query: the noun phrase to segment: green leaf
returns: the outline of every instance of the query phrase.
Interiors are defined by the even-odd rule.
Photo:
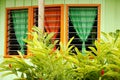
[[[6,72],[2,74],[1,77],[3,77],[14,74],[13,72]]]
[[[93,47],[87,47],[93,52],[95,52],[93,53],[97,55],[98,53],[98,51]]]
[[[66,46],[66,51],[70,45],[71,41],[72,42],[74,38],[73,36],[68,42]]]

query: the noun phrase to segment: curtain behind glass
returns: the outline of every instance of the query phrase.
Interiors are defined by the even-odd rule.
[[[55,35],[53,37],[54,40],[57,36],[60,28],[60,8],[46,8],[45,13],[45,28],[48,33],[53,32],[55,32]]]
[[[86,50],[85,43],[92,29],[95,19],[97,12],[97,8],[70,8],[69,10],[70,18],[74,28],[77,33],[77,34],[81,40],[82,42],[82,54],[85,54],[84,50],[85,51]]]
[[[15,35],[21,49],[19,50],[23,53],[21,54],[25,54],[24,48],[25,46],[25,41],[24,43],[23,39],[27,38],[27,34],[26,34],[28,30],[27,28],[28,20],[27,22],[28,18],[28,11],[26,10],[15,10],[13,11],[12,12],[13,26],[14,27]]]

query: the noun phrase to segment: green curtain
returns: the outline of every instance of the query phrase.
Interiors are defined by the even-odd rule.
[[[97,12],[97,8],[86,8],[88,7],[84,8],[80,8],[76,7],[78,8],[70,8],[69,11],[70,19],[73,25],[75,30],[77,33],[77,34],[81,40],[82,42],[82,54],[85,54],[86,46],[85,48],[85,43],[92,29],[95,19]]]
[[[25,54],[25,49],[24,51],[25,43],[23,40],[23,39],[27,38],[27,34],[26,34],[28,30],[27,27],[28,23],[27,19],[28,21],[28,11],[26,10],[13,10],[12,13],[13,27],[14,27],[15,35],[21,49],[19,50],[23,53],[21,54]]]

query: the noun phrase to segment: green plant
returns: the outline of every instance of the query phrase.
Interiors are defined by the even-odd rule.
[[[83,56],[79,51],[76,47],[75,50],[77,54],[78,55],[74,55],[74,57],[77,63],[74,64],[75,67],[72,69],[76,72],[74,74],[76,79],[83,80],[119,80],[120,78],[120,53],[119,55],[120,51],[120,32],[118,29],[115,33],[103,33],[104,38],[105,37],[103,41],[102,38],[100,42],[96,40],[95,43],[95,47],[90,47],[88,48],[92,51],[86,51],[86,55]],[[88,58],[91,56],[94,58],[92,59]],[[114,37],[113,35],[114,34]]]
[[[71,80],[74,78],[68,73],[72,73],[72,67],[73,63],[70,62],[65,59],[68,54],[71,53],[71,49],[74,47],[69,47],[69,45],[66,47],[63,46],[61,42],[60,44],[61,48],[61,52],[58,47],[58,49],[54,50],[55,45],[58,41],[51,42],[51,39],[54,34],[55,33],[46,34],[48,33],[42,33],[42,31],[36,27],[34,27],[32,32],[28,34],[30,34],[32,38],[30,39],[26,39],[24,40],[27,44],[30,51],[29,51],[32,56],[30,56],[26,59],[24,59],[22,54],[18,51],[20,58],[16,57],[8,58],[10,59],[5,59],[0,65],[0,71],[2,71],[6,73],[2,75],[5,76],[12,74],[14,74],[18,77],[14,79],[17,80],[40,80],[38,79],[47,80]]]
[[[95,41],[95,47],[88,47],[90,48],[92,52],[88,51],[87,53],[91,54],[94,58],[94,61],[98,61],[96,62],[101,65],[101,71],[104,71],[104,73],[101,77],[102,80],[120,80],[120,53],[119,55],[120,51],[120,31],[118,30],[115,31],[117,32],[104,33],[103,31],[102,33],[104,37],[104,39],[99,42],[97,41]]]
[[[51,34],[44,33],[39,29],[36,27],[34,27],[32,32],[28,34],[32,35],[31,36],[31,39],[27,39],[23,40],[28,44],[29,54],[33,55],[25,59],[22,54],[18,51],[20,58],[16,57],[9,58],[5,59],[4,60],[0,65],[0,72],[6,72],[1,76],[6,76],[12,74],[14,74],[18,77],[14,79],[17,80],[120,80],[120,53],[120,31],[118,30],[114,33],[107,33],[109,34],[103,33],[104,37],[104,40],[100,40],[100,42],[96,41],[95,42],[95,47],[90,47],[88,48],[92,51],[86,51],[86,55],[82,55],[81,53],[74,45],[70,46],[70,44],[74,38],[71,38],[67,45],[65,47],[60,41],[60,48],[54,49],[55,46],[58,41],[56,39],[53,43],[51,40],[54,33],[49,33]],[[91,55],[93,58],[92,60],[90,57]]]

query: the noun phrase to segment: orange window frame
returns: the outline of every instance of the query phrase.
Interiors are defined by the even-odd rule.
[[[6,16],[5,23],[6,21],[5,30],[5,41],[4,45],[5,43],[4,50],[4,57],[7,58],[14,56],[20,56],[18,55],[9,55],[7,45],[8,47],[8,41],[7,43],[8,39],[8,35],[7,37],[8,33],[8,12],[11,10],[15,10],[28,9],[28,16],[31,16],[31,12],[30,14],[31,10],[31,7],[16,7],[12,8],[6,8]],[[31,27],[31,23],[29,22],[31,22],[31,18],[29,17],[28,18],[28,32],[29,32]],[[29,54],[25,55],[23,56],[25,57]],[[28,50],[27,48],[27,52],[28,54]],[[29,39],[29,34],[28,37]]]
[[[60,12],[61,15],[60,20],[61,18],[60,23],[60,40],[63,44],[64,40],[64,5],[62,4],[58,4],[54,5],[50,6],[52,5],[47,5],[44,7],[60,7],[61,12],[60,10],[61,14]]]
[[[6,14],[5,25],[6,23],[5,28],[5,38],[4,45],[5,43],[4,48],[4,56],[5,58],[9,58],[13,56],[18,56],[19,58],[19,55],[9,55],[8,51],[7,53],[8,49],[7,47],[8,45],[7,41],[8,39],[8,35],[7,37],[8,33],[8,14],[9,10],[17,10],[24,9],[28,9],[28,32],[32,31],[31,30],[32,26],[34,26],[34,22],[33,24],[34,20],[34,17],[33,19],[34,15],[34,11],[33,13],[34,8],[38,8],[38,6],[30,6],[26,7],[20,7],[6,8]],[[56,5],[58,4],[54,5],[45,5],[45,7],[60,7],[61,11],[61,15],[60,28],[60,41],[63,42],[64,40],[63,36],[64,34],[63,29],[64,31],[64,5],[60,4]],[[27,55],[24,55],[24,57],[27,57],[29,54],[29,50],[27,47]],[[29,34],[28,37],[29,38],[30,38]]]
[[[69,7],[97,7],[98,9],[98,14],[97,12],[98,15],[97,17],[98,19],[97,25],[98,24],[97,28],[98,26],[97,31],[98,31],[97,34],[98,32],[97,36],[97,40],[100,41],[100,24],[101,10],[101,5],[99,4],[67,4],[66,7],[66,21],[67,21],[65,25],[66,25],[66,29],[65,27],[66,31],[66,34],[65,32],[66,36],[66,42],[68,42],[68,30],[69,24],[68,26],[69,16],[68,18],[69,12]]]
[[[60,41],[63,42],[64,42],[64,36],[63,38],[64,34],[64,5],[62,4],[56,4],[52,5],[45,5],[45,7],[60,7],[61,11],[60,15],[61,13],[61,17],[60,20],[61,18],[60,23]],[[32,9],[32,15],[31,13],[32,18],[31,21],[33,27],[34,25],[34,17],[33,19],[34,13],[33,12],[34,8],[38,8],[38,6],[33,6]]]

